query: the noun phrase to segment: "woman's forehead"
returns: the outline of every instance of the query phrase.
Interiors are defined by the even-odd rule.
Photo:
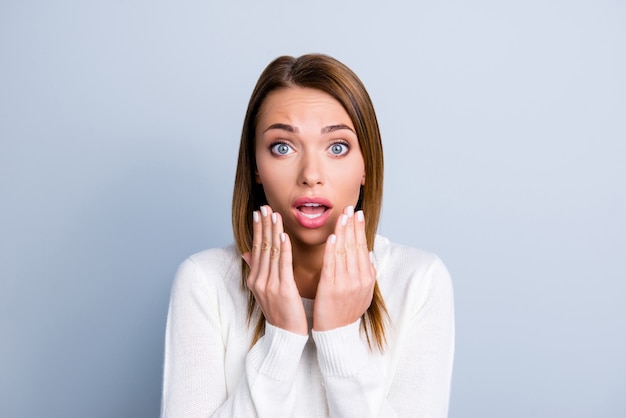
[[[341,103],[329,94],[320,90],[301,87],[290,87],[271,92],[264,100],[259,110],[257,128],[265,129],[270,125],[277,123],[285,123],[297,127],[299,123],[318,121],[325,126],[330,126],[342,124],[354,129],[351,119]]]

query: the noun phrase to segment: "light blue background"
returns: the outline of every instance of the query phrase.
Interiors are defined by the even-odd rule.
[[[190,253],[231,242],[230,205],[238,139],[248,96],[263,67],[277,55],[325,51],[351,66],[367,85],[378,112],[386,153],[386,185],[381,232],[396,241],[437,252],[449,266],[456,288],[457,346],[450,417],[626,417],[626,303],[626,6],[623,1],[485,1],[345,2],[77,1],[5,1],[0,2],[0,415],[4,417],[156,417],[159,410],[164,327],[170,286],[177,265]]]

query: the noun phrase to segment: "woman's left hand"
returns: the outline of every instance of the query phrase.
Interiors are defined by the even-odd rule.
[[[366,239],[364,218],[362,210],[355,214],[353,207],[349,205],[337,221],[334,234],[330,235],[326,243],[321,274],[317,290],[314,307],[313,329],[317,331],[324,331],[333,329],[353,323],[362,316],[371,304],[376,278],[376,271],[371,261]]]

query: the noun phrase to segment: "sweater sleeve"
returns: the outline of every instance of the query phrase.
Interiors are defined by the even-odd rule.
[[[312,332],[318,351],[318,359],[326,391],[331,417],[405,417],[443,418],[447,417],[454,346],[454,327],[453,296],[450,278],[444,265],[437,259],[429,268],[425,278],[428,282],[426,297],[409,292],[408,299],[423,301],[413,306],[408,303],[400,321],[393,330],[395,343],[401,346],[393,357],[397,363],[390,385],[380,362],[374,361],[367,346],[360,337],[360,320],[345,327],[323,332]]]
[[[396,372],[387,397],[393,401],[399,416],[406,416],[432,418],[447,418],[453,364],[455,331],[453,289],[448,271],[440,259],[434,258],[425,275],[426,287],[425,297],[420,297],[414,292],[409,292],[410,300],[421,300],[413,305],[406,311],[406,319],[399,327],[402,348],[398,354]]]
[[[300,358],[308,337],[294,334],[266,324],[266,333],[251,349],[246,357],[245,370],[238,384],[229,391],[226,385],[224,332],[220,315],[218,290],[210,284],[192,260],[188,259],[179,268],[173,285],[167,320],[161,418],[249,417],[292,417],[295,405],[295,387],[293,383]]]
[[[392,417],[396,416],[385,397],[385,381],[383,373],[375,363],[369,360],[368,346],[360,339],[360,319],[354,323],[332,330],[319,332],[313,331],[313,337],[318,350],[318,360],[326,392],[330,417],[377,417],[381,416]]]

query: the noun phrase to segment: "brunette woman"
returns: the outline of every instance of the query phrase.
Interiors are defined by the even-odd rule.
[[[376,233],[380,214],[383,180],[383,150],[374,108],[362,83],[348,67],[328,56],[312,54],[296,58],[283,56],[271,62],[261,75],[252,94],[244,121],[235,180],[232,214],[235,245],[191,255],[180,267],[173,286],[167,325],[162,407],[162,417],[397,417],[443,417],[447,415],[454,346],[453,288],[446,268],[436,255],[392,243]]]

